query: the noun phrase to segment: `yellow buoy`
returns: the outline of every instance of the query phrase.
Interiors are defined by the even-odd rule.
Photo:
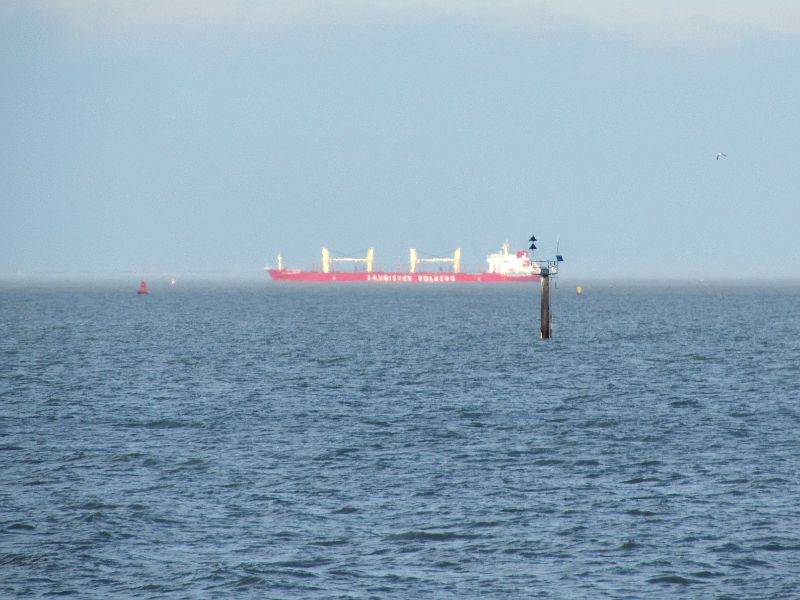
[[[578,295],[582,295],[582,292],[583,290],[581,286],[577,286],[576,288],[576,292]]]

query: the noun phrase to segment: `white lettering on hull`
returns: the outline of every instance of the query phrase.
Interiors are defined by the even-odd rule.
[[[435,283],[456,282],[456,275],[439,274],[441,275],[405,274],[388,274],[374,273],[368,275],[367,280],[379,282],[418,282]]]

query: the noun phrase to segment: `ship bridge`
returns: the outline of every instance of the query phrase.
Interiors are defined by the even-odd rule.
[[[488,268],[488,272],[507,275],[529,275],[539,272],[539,265],[533,261],[527,250],[520,250],[513,254],[509,252],[509,244],[507,240],[502,246],[500,252],[491,254],[487,258]]]

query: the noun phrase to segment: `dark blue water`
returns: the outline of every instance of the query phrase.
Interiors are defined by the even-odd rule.
[[[563,286],[554,294],[555,340],[537,340],[538,294],[534,286],[247,287],[175,289],[155,286],[150,297],[136,297],[136,282],[116,289],[0,289],[0,597],[40,597],[71,594],[80,598],[799,598],[800,579],[800,287],[590,287],[581,298]]]

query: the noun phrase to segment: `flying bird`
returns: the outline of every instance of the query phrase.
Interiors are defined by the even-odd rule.
[[[725,153],[719,152],[716,156],[716,160],[718,160],[721,158],[727,158],[727,156]]]

